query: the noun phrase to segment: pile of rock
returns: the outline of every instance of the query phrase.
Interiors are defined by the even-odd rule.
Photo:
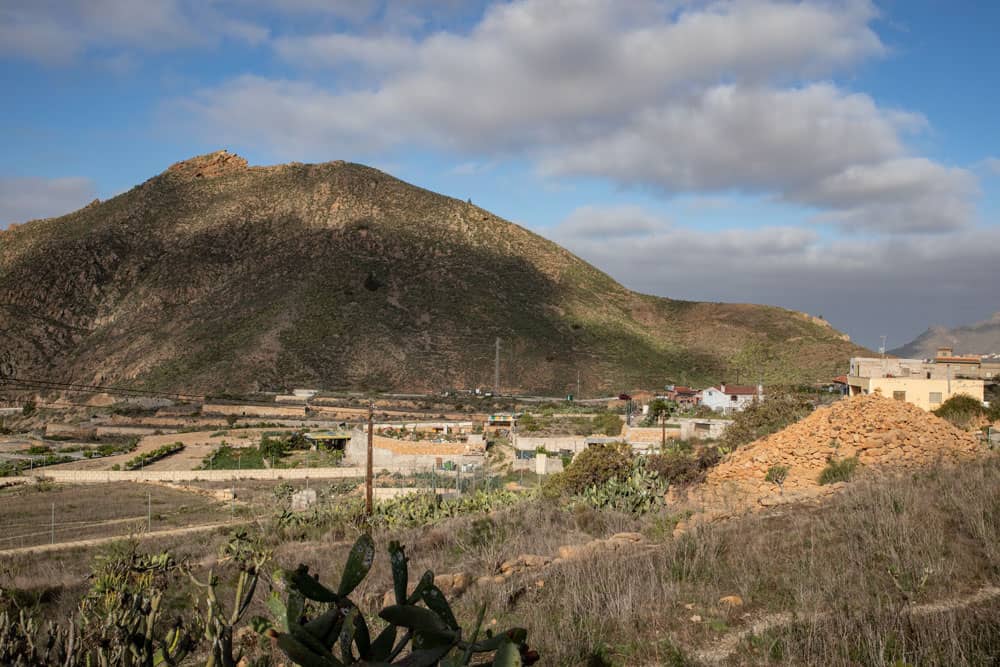
[[[861,466],[882,469],[914,468],[937,463],[954,463],[973,458],[985,450],[974,434],[959,430],[946,421],[911,404],[874,395],[851,397],[820,409],[791,426],[732,453],[709,473],[704,484],[694,492],[693,499],[708,509],[725,513],[800,500],[830,493],[837,490],[843,484],[820,485],[818,479],[831,460],[838,461],[855,457]],[[766,479],[772,468],[787,468],[782,485]]]

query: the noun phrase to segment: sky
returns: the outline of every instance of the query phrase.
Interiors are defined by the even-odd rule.
[[[187,157],[225,148],[259,164],[345,160],[369,164],[422,187],[471,201],[563,245],[634,290],[675,298],[774,304],[824,317],[864,346],[897,348],[932,324],[953,326],[985,319],[1000,309],[1000,136],[996,119],[1000,93],[1000,3],[968,0],[512,0],[508,2],[441,0],[5,0],[0,6],[0,81],[6,100],[0,111],[0,226],[70,212],[96,198],[110,198]]]

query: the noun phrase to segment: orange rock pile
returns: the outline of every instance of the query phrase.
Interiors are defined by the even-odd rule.
[[[819,485],[819,477],[829,461],[856,457],[861,466],[879,469],[913,468],[939,462],[952,463],[973,458],[983,449],[973,434],[959,430],[946,421],[911,404],[874,395],[851,397],[821,409],[783,430],[757,441],[732,453],[709,473],[704,484],[694,495],[707,509],[725,512],[796,501],[835,491],[843,484]],[[781,487],[765,479],[772,466],[787,466],[787,475]]]

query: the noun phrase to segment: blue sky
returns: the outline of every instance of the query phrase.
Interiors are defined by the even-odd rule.
[[[821,315],[869,347],[887,334],[890,347],[904,343],[930,324],[956,325],[986,318],[999,309],[1000,138],[997,127],[1000,3],[869,0],[515,0],[508,2],[321,0],[9,0],[0,7],[0,83],[7,92],[0,116],[0,225],[68,212],[96,197],[108,198],[192,155],[228,148],[256,164],[343,159],[371,164],[418,185],[474,202],[557,241],[636,290],[678,298],[769,303]]]

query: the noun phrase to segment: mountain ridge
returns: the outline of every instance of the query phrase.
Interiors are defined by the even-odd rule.
[[[0,339],[18,362],[19,374],[90,382],[119,381],[152,388],[195,390],[253,390],[309,383],[331,388],[433,389],[492,385],[494,340],[502,338],[502,385],[505,389],[564,391],[575,386],[578,372],[587,394],[626,387],[716,381],[741,372],[778,381],[818,381],[836,373],[859,349],[826,323],[807,315],[770,306],[680,301],[634,293],[557,244],[474,205],[414,186],[370,167],[342,161],[257,167],[227,150],[183,160],[120,195],[57,218],[37,220],[7,229],[0,237]]]
[[[988,318],[972,324],[949,328],[942,326],[932,326],[908,343],[890,351],[891,354],[902,357],[933,358],[940,347],[950,347],[958,354],[1000,354],[1000,310]]]

